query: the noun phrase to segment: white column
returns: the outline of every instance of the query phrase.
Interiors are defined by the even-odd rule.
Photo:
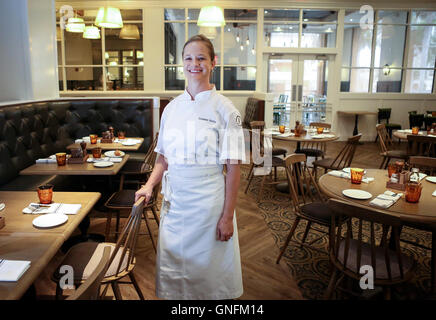
[[[28,0],[28,17],[29,35],[28,39],[30,48],[31,76],[33,95],[33,99],[51,99],[59,97],[59,90],[57,68],[57,54],[56,31],[56,26],[55,5],[54,0]]]
[[[20,100],[28,100],[33,98],[30,68],[30,58],[28,30],[27,7],[27,0],[16,0],[12,1],[6,0],[0,0],[0,41],[1,45],[0,56],[0,101],[6,102]]]

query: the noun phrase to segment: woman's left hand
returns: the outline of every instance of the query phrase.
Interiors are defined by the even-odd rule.
[[[233,235],[233,219],[229,219],[229,218],[223,215],[218,222],[217,227],[217,240],[222,241],[228,241]]]

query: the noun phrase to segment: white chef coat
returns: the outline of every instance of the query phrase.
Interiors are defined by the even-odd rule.
[[[204,91],[197,94],[194,101],[187,91],[170,102],[166,107],[162,115],[158,141],[155,151],[165,156],[169,164],[210,165],[225,164],[227,160],[240,160],[245,161],[245,153],[244,136],[241,124],[241,115],[229,99],[217,93],[214,86],[212,90]]]
[[[232,299],[241,296],[243,292],[238,235],[235,214],[233,219],[234,229],[233,237],[227,242],[216,240],[216,228],[224,207],[225,181],[222,171],[222,166],[228,159],[245,160],[244,140],[239,113],[229,100],[216,92],[216,88],[196,94],[194,101],[186,91],[168,104],[162,116],[159,138],[155,151],[165,156],[168,161],[168,169],[164,174],[162,181],[162,191],[164,198],[161,211],[156,266],[156,293],[158,297],[169,299]]]

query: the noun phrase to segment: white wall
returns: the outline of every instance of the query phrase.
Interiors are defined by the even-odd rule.
[[[55,98],[59,96],[57,72],[57,52],[55,19],[55,7],[54,0],[28,0],[28,16],[29,36],[31,68],[32,90],[32,99],[46,99]]]
[[[32,85],[30,67],[30,58],[28,30],[27,15],[27,0],[14,0],[14,1],[0,0],[0,41],[1,45],[0,54],[0,101],[6,101],[25,100],[33,98]]]

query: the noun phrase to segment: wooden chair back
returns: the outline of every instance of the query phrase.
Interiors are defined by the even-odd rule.
[[[376,126],[377,134],[379,138],[379,145],[382,153],[389,151],[393,144],[392,140],[390,137],[388,131],[387,133],[386,125],[384,124],[377,124]]]
[[[157,154],[154,150],[156,147],[159,133],[157,132],[155,137],[148,150],[145,156],[144,161],[141,167],[141,173],[148,171],[153,169],[156,160]]]
[[[327,123],[319,122],[312,122],[308,125],[311,127],[320,127],[324,128],[331,129],[331,124]]]
[[[291,154],[285,158],[285,168],[290,191],[290,197],[295,211],[298,212],[301,205],[314,202],[325,202],[319,187],[307,165],[306,156],[305,154]]]
[[[109,266],[110,255],[111,253],[111,247],[107,245],[104,249],[102,257],[98,265],[93,272],[85,282],[81,284],[75,292],[69,296],[68,296],[66,300],[99,300],[99,293],[101,282],[104,277]]]
[[[407,151],[408,156],[417,156],[436,157],[436,138],[428,136],[420,135],[416,135],[409,134],[407,137],[408,142]]]
[[[432,176],[436,174],[436,158],[432,157],[415,156],[411,156],[408,161],[410,166],[419,168],[420,170]]]
[[[329,199],[328,204],[332,212],[332,231],[330,234],[330,260],[337,268],[349,276],[359,280],[362,276],[359,271],[362,264],[362,251],[364,244],[369,247],[371,258],[371,264],[374,274],[374,283],[383,284],[392,283],[393,279],[391,267],[391,262],[396,262],[399,269],[400,278],[404,280],[404,273],[403,258],[401,251],[399,238],[400,232],[400,228],[402,224],[400,219],[396,217],[388,215],[377,209],[354,204],[341,200],[333,199]],[[383,248],[384,256],[383,264],[378,264],[378,266],[386,265],[387,279],[376,281],[378,271],[376,261],[376,249]],[[394,240],[394,249],[390,249],[388,236],[389,234]],[[363,234],[364,223],[369,226],[369,236]],[[355,225],[357,219],[357,235],[352,230],[352,217]],[[382,233],[380,237],[376,237],[376,229],[381,226]],[[344,225],[336,221],[343,221],[344,218],[349,218]],[[357,241],[357,246],[351,246],[351,240]],[[349,257],[355,257],[356,261],[349,261]],[[353,248],[353,254],[350,254],[350,248]],[[392,256],[392,250],[396,253]],[[395,261],[390,260],[395,257]],[[342,257],[341,261],[338,257]]]
[[[358,134],[358,135],[348,138],[347,142],[343,148],[333,160],[331,164],[330,165],[331,168],[335,168],[342,169],[350,166],[352,161],[354,157],[355,151],[362,134]]]
[[[264,148],[265,144],[263,132],[264,131],[265,123],[264,121],[252,121],[250,122],[251,134],[252,144],[251,144],[255,149],[256,153],[257,151],[260,156],[263,156],[264,152]]]
[[[109,265],[111,265],[115,258],[119,255],[118,264],[116,270],[115,275],[118,275],[122,270],[123,264],[127,268],[132,264],[135,256],[135,252],[137,240],[141,222],[141,218],[143,213],[144,207],[144,202],[145,198],[141,197],[133,206],[129,217],[120,236],[119,237],[114,250],[111,255]]]

